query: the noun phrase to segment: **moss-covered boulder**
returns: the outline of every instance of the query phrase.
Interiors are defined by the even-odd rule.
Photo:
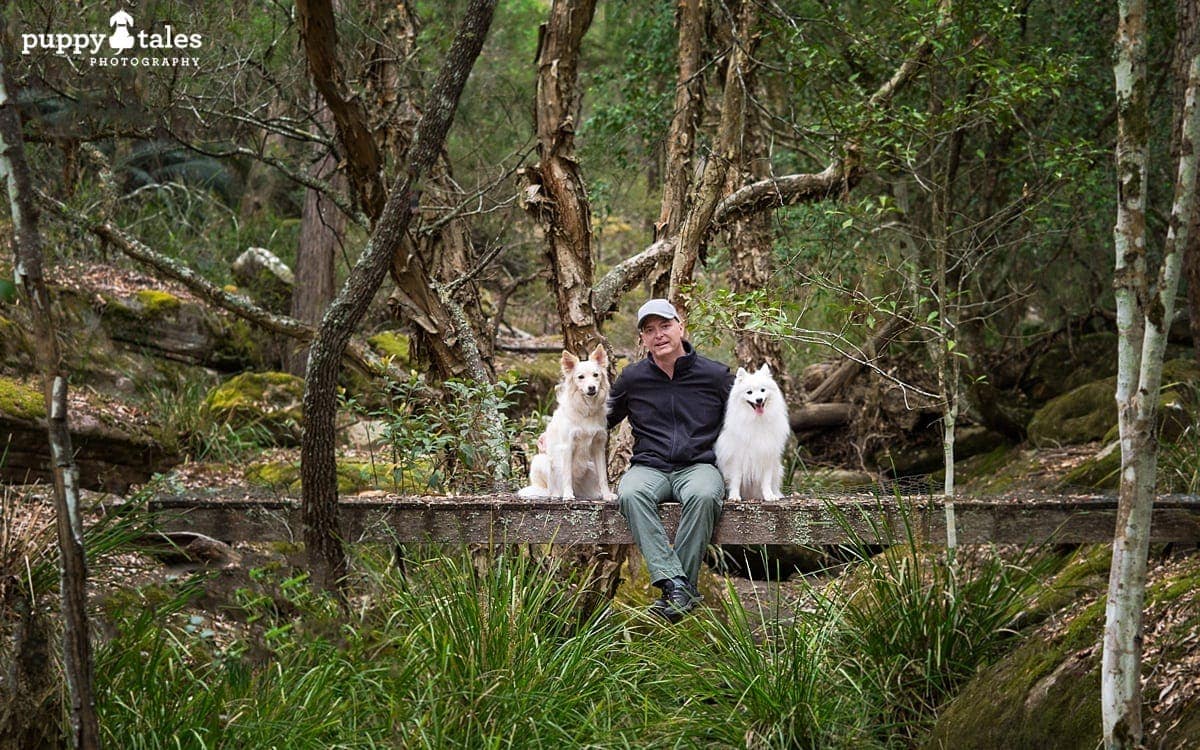
[[[1110,377],[1083,385],[1050,401],[1036,412],[1029,425],[1029,438],[1033,444],[1040,447],[1081,444],[1098,441],[1111,441],[1115,436],[1117,413],[1115,398],[1116,378]],[[1196,394],[1200,389],[1200,368],[1190,359],[1173,359],[1164,363],[1158,413],[1160,432],[1168,441],[1181,434],[1187,426],[1196,424],[1198,411]]]
[[[920,746],[929,750],[968,748],[1004,748],[1036,750],[1043,748],[1090,749],[1101,745],[1100,692],[1100,661],[1110,549],[1106,544],[1082,547],[1045,588],[1030,606],[1029,629],[1019,647],[981,671],[940,710],[933,730]],[[1146,670],[1142,690],[1145,747],[1200,748],[1200,695],[1188,688],[1198,677],[1192,657],[1200,614],[1200,555],[1172,558],[1152,554],[1146,592],[1143,663],[1155,666]]]
[[[562,377],[561,366],[561,352],[557,353],[541,353],[533,356],[523,355],[498,355],[496,359],[496,370],[500,378],[512,383],[521,383],[521,394],[515,407],[518,413],[527,413],[538,409],[547,410],[552,408],[555,389]]]
[[[121,349],[190,365],[200,365],[227,372],[261,366],[274,356],[270,336],[257,330],[241,319],[192,300],[159,289],[143,289],[130,296],[101,295],[105,304],[100,308],[100,320],[107,337]],[[82,317],[87,318],[86,311],[80,310]],[[81,325],[88,326],[87,320],[81,320]]]
[[[260,429],[279,445],[295,445],[299,443],[302,431],[302,409],[304,386],[303,380],[287,373],[268,372],[264,373],[243,373],[232,378],[210,391],[205,398],[204,409],[212,419],[238,429]]]
[[[432,479],[429,466],[407,466],[389,462],[338,460],[336,467],[338,492],[342,494],[353,494],[374,491],[379,491],[400,494],[427,494]],[[297,495],[301,490],[300,467],[297,462],[272,461],[252,464],[245,469],[243,476],[250,485],[269,489],[274,492],[286,495]]]
[[[1037,447],[1047,447],[1087,443],[1101,440],[1117,420],[1117,412],[1114,398],[1116,378],[1107,378],[1082,385],[1051,400],[1035,413],[1028,427],[1029,440]]]
[[[152,425],[130,419],[126,410],[108,403],[98,394],[90,393],[83,399],[73,399],[67,416],[80,486],[85,489],[123,493],[132,485],[146,482],[155,474],[166,470],[180,460],[171,440]],[[46,412],[42,393],[36,385],[0,376],[0,481],[20,484],[52,481],[50,451],[45,423]]]
[[[0,313],[0,367],[16,372],[22,372],[32,370],[34,359],[34,351],[22,325]]]
[[[399,367],[407,367],[410,362],[410,340],[408,336],[398,331],[381,331],[369,337],[368,342],[373,349],[382,357],[391,359],[394,364]]]

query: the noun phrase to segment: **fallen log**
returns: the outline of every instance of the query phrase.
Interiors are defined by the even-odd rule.
[[[792,431],[799,431],[834,428],[842,426],[849,423],[854,415],[855,409],[853,405],[848,403],[808,403],[790,411],[789,421]]]

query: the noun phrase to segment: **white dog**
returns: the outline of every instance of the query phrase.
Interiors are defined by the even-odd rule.
[[[723,426],[715,445],[717,465],[725,479],[730,500],[740,500],[744,496],[772,500],[779,499],[783,473],[782,455],[791,432],[786,404],[768,366],[764,364],[758,371],[751,373],[739,367],[727,405]]]
[[[586,360],[581,360],[569,351],[563,351],[561,363],[563,380],[556,388],[558,404],[544,433],[538,440],[538,452],[530,462],[529,486],[519,490],[518,495],[524,498],[560,497],[565,500],[572,500],[577,496],[612,500],[616,497],[608,482],[606,448],[607,435],[606,404],[610,386],[607,371],[608,359],[604,348],[598,345]]]

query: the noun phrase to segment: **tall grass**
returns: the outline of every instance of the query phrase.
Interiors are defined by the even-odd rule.
[[[872,684],[867,689],[878,697],[881,735],[893,737],[917,737],[941,704],[980,667],[993,661],[1017,634],[1012,625],[1059,562],[1055,557],[1036,551],[1012,551],[1002,556],[994,547],[952,552],[920,541],[907,514],[901,511],[901,529],[891,529],[875,522],[875,536],[888,542],[883,552],[876,555],[842,518],[843,526],[854,540],[849,550],[861,559],[847,575],[812,595],[820,616],[842,621],[834,637],[846,663],[851,664]]]
[[[101,714],[108,745],[135,748],[377,748],[868,748],[906,746],[918,734],[940,701],[1002,648],[1037,568],[986,558],[975,563],[949,562],[903,541],[886,554],[861,561],[845,584],[808,591],[808,602],[792,620],[763,620],[730,589],[726,599],[672,627],[617,605],[580,621],[577,587],[564,585],[558,565],[509,550],[481,570],[467,555],[435,555],[398,566],[379,550],[359,550],[351,605],[345,608],[310,587],[304,577],[260,569],[226,609],[237,631],[225,633],[197,612],[198,585],[178,584],[146,590],[120,605],[113,618],[118,634],[99,651]]]

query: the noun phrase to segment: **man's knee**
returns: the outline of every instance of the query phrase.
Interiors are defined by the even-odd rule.
[[[627,519],[633,510],[651,511],[656,512],[662,485],[665,480],[659,472],[642,467],[631,467],[619,483],[617,491],[620,511]]]
[[[694,468],[682,490],[680,500],[685,506],[691,505],[695,507],[719,511],[723,505],[726,493],[724,481],[716,467],[703,464]]]

